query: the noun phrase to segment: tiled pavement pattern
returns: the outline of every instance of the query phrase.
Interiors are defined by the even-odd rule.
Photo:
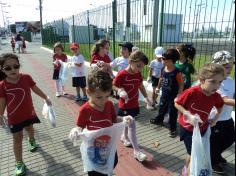
[[[41,49],[39,43],[34,43],[32,44],[28,44],[28,54],[20,55],[22,67],[22,70],[32,75],[38,86],[44,90],[52,99],[57,116],[57,126],[55,129],[51,129],[47,121],[42,117],[41,113],[43,102],[40,98],[34,95],[33,96],[35,108],[42,123],[38,125],[35,125],[37,142],[40,144],[40,149],[35,153],[31,153],[27,151],[27,142],[25,137],[23,147],[24,145],[24,160],[28,169],[28,175],[33,176],[68,176],[70,175],[77,176],[87,175],[83,173],[82,164],[78,147],[73,147],[67,136],[71,128],[74,127],[74,122],[80,106],[72,100],[74,96],[64,97],[59,99],[54,96],[54,88],[51,71],[51,54]],[[184,163],[185,155],[185,150],[183,143],[179,142],[179,138],[174,139],[168,138],[168,129],[161,127],[157,127],[149,124],[149,119],[155,116],[157,112],[153,111],[148,111],[142,108],[140,116],[137,119],[137,132],[140,145],[150,153],[151,153],[157,162],[170,171],[173,176],[178,176]],[[5,133],[7,132],[0,128],[0,176],[8,176],[13,175],[14,166],[15,162],[12,150],[12,139],[11,134]],[[232,148],[224,153],[224,157],[226,157],[229,163],[226,168],[228,176],[235,176],[235,145]],[[70,94],[74,95],[74,90],[71,86],[70,80],[67,81],[67,89]],[[10,46],[3,46],[3,50],[0,50],[0,53],[6,52],[10,52]],[[157,148],[153,147],[153,142],[159,142],[161,145]],[[144,176],[137,173],[136,176]],[[157,172],[157,176],[162,175]]]

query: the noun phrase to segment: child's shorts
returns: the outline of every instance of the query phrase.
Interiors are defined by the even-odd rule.
[[[86,86],[86,77],[73,77],[72,80],[72,86],[75,87],[85,88]]]
[[[122,117],[130,115],[130,116],[135,117],[139,114],[140,114],[140,109],[139,108],[136,108],[132,109],[118,109],[118,116],[122,116]]]
[[[159,82],[159,78],[157,78],[153,76],[152,77],[151,79],[152,83],[152,87],[157,87]]]
[[[54,70],[53,75],[53,80],[58,80],[59,78],[59,76],[60,70]]]
[[[25,121],[19,124],[15,125],[11,125],[9,126],[11,133],[16,133],[21,131],[26,127],[27,127],[36,123],[40,123],[40,121],[36,115],[35,117],[34,117],[31,119]]]
[[[185,147],[187,151],[188,154],[191,155],[192,145],[192,140],[193,132],[188,131],[182,127],[180,125],[180,141],[184,141]],[[204,136],[207,130],[206,130],[200,135]]]

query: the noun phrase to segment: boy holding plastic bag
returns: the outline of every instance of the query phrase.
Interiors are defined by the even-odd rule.
[[[81,146],[81,150],[84,167],[84,171],[88,173],[89,176],[107,176],[112,173],[113,169],[117,165],[118,161],[118,157],[116,151],[116,144],[119,140],[121,134],[125,126],[122,123],[114,125],[117,121],[117,117],[115,111],[113,103],[108,99],[111,94],[112,86],[112,80],[109,75],[109,74],[102,71],[96,70],[92,70],[88,76],[88,87],[87,92],[91,99],[81,107],[79,116],[77,122],[77,127],[73,128],[70,133],[69,137],[75,145],[80,138],[84,141]],[[127,116],[122,119],[126,124],[130,124],[133,120],[131,116]]]
[[[206,135],[209,134],[209,126],[215,126],[224,103],[220,95],[216,92],[225,77],[224,67],[216,64],[208,64],[204,66],[199,75],[200,85],[188,89],[181,94],[175,101],[175,107],[179,110],[180,114],[179,118],[180,130],[180,140],[183,141],[187,150],[188,156],[186,160],[186,165],[187,169],[185,174],[183,171],[182,175],[186,176],[187,175],[196,176],[201,175],[204,171],[205,175],[212,175],[212,172],[209,149],[211,147],[208,145],[203,151],[195,146],[192,146],[192,141],[194,141],[196,135],[193,136],[193,130],[195,134],[199,125],[201,136],[206,138]],[[192,163],[196,167],[190,167],[190,158],[191,162],[196,159],[191,157],[193,151],[196,155],[196,150],[198,150],[199,155],[204,156],[208,155],[208,157],[201,158],[203,162]],[[214,106],[216,107],[217,113],[214,119],[209,120],[209,115],[211,111]],[[198,166],[205,164],[203,163],[208,163],[208,168],[201,168]],[[210,134],[208,138],[204,143],[209,143]]]

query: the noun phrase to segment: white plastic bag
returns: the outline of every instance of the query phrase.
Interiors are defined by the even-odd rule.
[[[67,80],[69,75],[68,76],[69,70],[69,63],[61,62],[60,61],[61,66],[60,70],[59,77],[62,83],[62,85],[64,85],[66,80]]]
[[[53,106],[49,106],[45,103],[43,107],[42,114],[45,118],[46,120],[47,118],[49,122],[51,126],[51,127],[55,128],[56,126],[56,116],[54,111],[52,107]]]
[[[212,170],[210,152],[210,137],[211,133],[210,126],[207,130],[207,131],[203,137],[202,138],[200,131],[198,123],[194,128],[192,142],[191,163],[190,161],[190,176],[212,176]]]
[[[83,164],[84,168],[84,172],[95,171],[104,174],[112,174],[114,167],[114,161],[117,148],[117,145],[120,140],[120,137],[122,133],[125,126],[124,122],[118,124],[114,124],[112,127],[100,129],[101,130],[92,131],[84,130],[81,135],[82,143],[80,149],[82,156]]]

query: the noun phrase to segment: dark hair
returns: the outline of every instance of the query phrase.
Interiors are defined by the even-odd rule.
[[[224,78],[225,76],[225,71],[223,66],[218,64],[213,63],[209,63],[209,64],[204,65],[200,72],[199,73],[198,77],[199,77],[200,80],[203,80],[208,79],[215,75],[221,74]]]
[[[193,46],[192,44],[181,44],[176,47],[179,51],[183,53],[185,58],[186,58],[191,62],[193,62],[194,58],[196,54],[196,50]]]
[[[129,56],[129,60],[132,61],[136,62],[140,61],[144,63],[145,65],[149,65],[148,64],[149,61],[147,56],[141,51],[138,50],[134,52]]]
[[[92,54],[93,55],[94,54],[98,54],[100,49],[101,48],[105,47],[106,44],[109,44],[110,46],[110,42],[107,40],[104,39],[100,40],[97,42],[95,44],[92,49],[91,55]]]
[[[87,80],[88,84],[88,88],[91,92],[95,92],[97,90],[104,91],[102,92],[107,92],[112,90],[112,80],[109,74],[103,71],[95,69],[94,69],[89,72]]]
[[[0,57],[0,80],[4,80],[6,77],[5,73],[2,71],[4,65],[6,60],[9,59],[13,59],[17,60],[18,64],[19,63],[19,59],[17,55],[10,53],[4,53],[6,54],[2,54]]]
[[[173,61],[173,63],[177,63],[175,62],[180,59],[180,55],[177,49],[171,48],[167,49],[163,54],[163,57],[167,59],[169,59]]]
[[[55,54],[55,48],[59,48],[63,51],[61,52],[64,52],[64,48],[60,42],[58,42],[54,44],[54,46],[53,50]]]

